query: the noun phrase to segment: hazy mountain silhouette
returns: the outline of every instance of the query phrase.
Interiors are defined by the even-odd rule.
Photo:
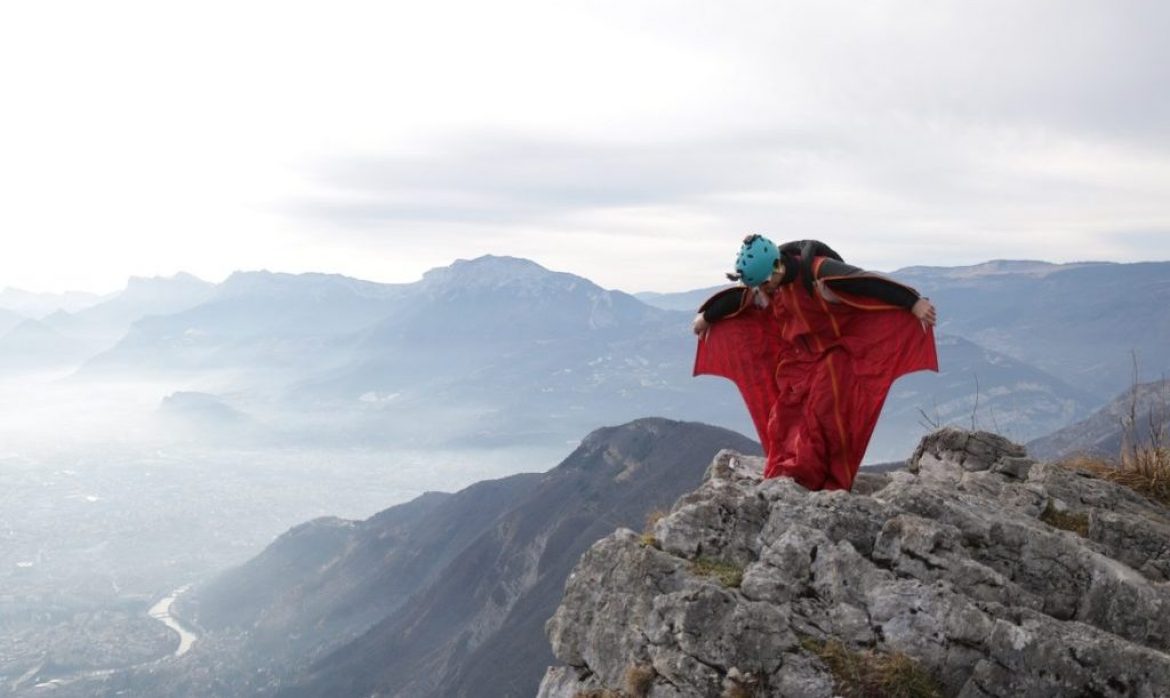
[[[664,309],[684,311],[695,313],[702,303],[719,291],[731,287],[730,282],[718,285],[690,291],[672,293],[643,292],[635,294],[638,299],[650,305]]]
[[[16,312],[0,307],[0,337],[19,325],[29,318]]]
[[[281,438],[302,442],[488,445],[541,442],[561,444],[608,421],[631,419],[649,414],[700,419],[741,429],[750,425],[732,386],[690,378],[694,349],[685,314],[653,309],[625,293],[605,290],[578,276],[553,272],[525,259],[487,256],[431,271],[414,284],[384,285],[325,275],[282,275],[263,272],[232,275],[206,302],[183,312],[140,320],[117,346],[88,362],[81,374],[94,377],[132,373],[186,377],[222,373],[222,388],[287,417],[268,421],[298,424]]]
[[[652,308],[621,292],[607,291],[580,277],[548,271],[527,260],[485,256],[431,272],[405,292],[396,311],[363,333],[352,345],[352,362],[297,386],[289,395],[290,401],[352,405],[363,396],[395,396],[379,407],[384,415],[427,416],[436,431],[449,424],[472,443],[539,440],[562,441],[611,420],[626,420],[650,414],[696,418],[741,428],[747,424],[733,387],[692,381],[693,346],[685,315]]]
[[[30,324],[19,327],[0,337],[0,371],[6,367],[23,369],[69,367],[116,343],[136,321],[153,314],[169,314],[199,304],[209,296],[215,286],[187,274],[179,274],[170,278],[131,278],[124,290],[75,312],[57,310]]]
[[[169,314],[143,318],[114,347],[90,360],[81,373],[94,376],[112,373],[174,373],[225,370],[237,371],[233,379],[241,389],[258,380],[265,382],[271,372],[278,371],[280,380],[289,382],[345,360],[352,334],[394,311],[389,301],[397,295],[397,286],[361,281],[337,275],[311,274],[294,275],[265,272],[237,272],[211,291],[202,303]]]
[[[147,316],[171,314],[199,304],[209,299],[216,286],[184,272],[168,278],[156,277],[148,278],[134,277],[129,280],[125,289],[101,302],[74,313],[59,311],[44,318],[45,322],[58,331],[81,337],[118,338],[135,322]]]
[[[101,302],[105,297],[97,294],[81,292],[49,293],[36,293],[10,287],[0,290],[0,308],[15,312],[25,317],[39,319],[49,314],[59,311],[74,313]]]
[[[25,319],[0,337],[0,373],[42,369],[66,368],[85,358],[87,354],[87,348],[63,333],[58,331],[45,322],[32,319]]]

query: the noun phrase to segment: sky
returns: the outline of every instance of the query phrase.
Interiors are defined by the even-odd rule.
[[[48,0],[0,4],[0,289],[115,291],[131,276],[168,276],[183,271],[217,282],[235,270],[320,271],[386,282],[413,281],[430,268],[489,253],[519,256],[626,291],[677,291],[715,285],[732,265],[741,237],[755,231],[777,240],[821,238],[859,267],[888,271],[911,265],[964,265],[994,259],[1142,261],[1170,259],[1170,3],[1074,0],[718,2],[624,0],[449,2],[83,2]]]

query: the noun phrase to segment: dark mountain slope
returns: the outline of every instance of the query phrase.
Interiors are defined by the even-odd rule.
[[[1170,445],[1170,380],[1160,380],[1135,386],[1083,420],[1026,444],[1029,454],[1036,458],[1055,460],[1068,456],[1085,455],[1109,458],[1118,457],[1127,438],[1136,439],[1137,445]]]
[[[722,448],[757,447],[741,435],[705,425],[647,419],[592,433],[572,455],[547,475],[446,567],[433,584],[357,640],[320,661],[301,684],[282,693],[288,696],[398,695],[403,696],[527,696],[533,694],[550,657],[542,632],[543,623],[555,608],[572,565],[589,545],[618,526],[642,528],[647,513],[668,507],[682,493],[695,486],[713,455]]]
[[[357,635],[399,607],[414,593],[426,587],[439,571],[540,479],[538,474],[525,474],[475,484],[454,495],[431,493],[378,514],[363,522],[322,519],[292,529],[251,562],[221,576],[204,588],[197,589],[184,609],[200,626],[213,631],[248,632],[248,652],[258,658],[310,655]]]

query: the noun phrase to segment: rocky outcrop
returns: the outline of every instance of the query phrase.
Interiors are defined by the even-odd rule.
[[[683,498],[644,535],[622,529],[595,544],[582,558],[566,584],[564,599],[546,629],[556,656],[565,665],[549,669],[538,693],[543,698],[571,698],[584,695],[832,697],[850,691],[825,647],[877,662],[882,657],[900,657],[934,684],[933,694],[977,698],[994,696],[1170,696],[1170,511],[1120,486],[1075,471],[1029,459],[1022,448],[990,433],[944,429],[924,439],[904,471],[862,478],[853,492],[809,492],[787,479],[760,480],[761,460],[724,450],[715,459],[701,488]]]

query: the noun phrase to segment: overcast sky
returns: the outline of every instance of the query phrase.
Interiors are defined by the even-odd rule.
[[[996,258],[1135,260],[1170,260],[1170,2],[1072,0],[720,2],[679,1],[493,2],[42,2],[0,4],[0,188],[0,285],[43,291],[114,291],[129,277],[188,272],[216,282],[235,269],[336,272],[378,281],[414,281],[428,268],[487,253],[517,255],[624,290],[681,290],[717,284],[746,232],[762,232],[778,240],[820,237],[859,266],[889,271],[907,265],[961,265]]]

